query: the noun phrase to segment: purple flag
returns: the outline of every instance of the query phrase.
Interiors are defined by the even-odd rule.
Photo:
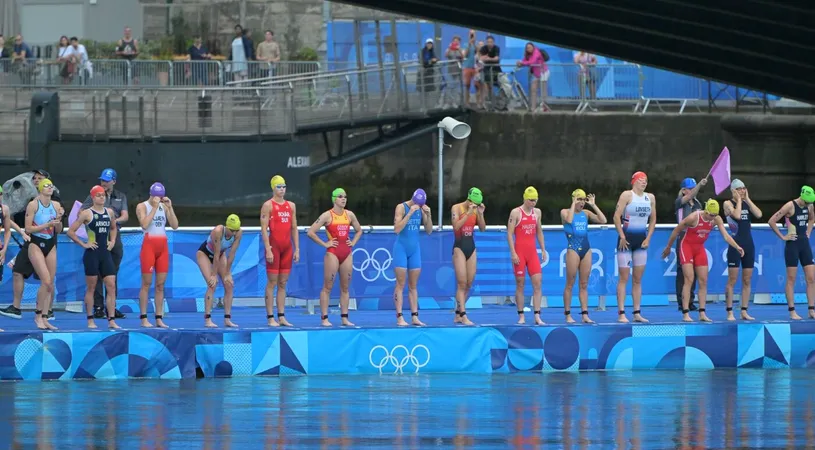
[[[730,159],[730,154],[728,148],[725,146],[717,159],[714,163],[709,173],[713,180],[716,194],[720,194],[729,188],[731,182]]]
[[[76,221],[81,210],[82,203],[76,200],[69,215],[69,225]],[[87,236],[84,225],[77,230],[77,236],[83,240],[87,240]]]

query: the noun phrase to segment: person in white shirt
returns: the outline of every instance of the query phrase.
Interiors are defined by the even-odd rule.
[[[93,77],[93,68],[86,49],[84,45],[80,44],[77,37],[71,37],[70,41],[71,43],[70,47],[76,58],[77,67],[80,75],[80,78],[84,84]]]

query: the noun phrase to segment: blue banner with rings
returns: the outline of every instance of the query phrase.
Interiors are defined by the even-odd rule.
[[[350,296],[374,305],[369,309],[385,309],[391,304],[395,278],[392,256],[395,234],[390,230],[367,231],[352,252],[354,270]],[[422,270],[418,288],[421,308],[446,307],[452,305],[456,284],[452,260],[453,233],[446,230],[421,236]],[[505,232],[497,228],[475,233],[477,272],[471,294],[475,298],[489,296],[514,296],[515,285]],[[167,297],[175,299],[199,299],[204,297],[205,285],[196,263],[196,251],[207,236],[208,230],[181,230],[168,233],[172,257],[166,287]],[[772,294],[772,302],[782,303],[786,273],[783,255],[785,245],[765,226],[754,226],[753,236],[756,250],[756,264],[753,277],[753,293]],[[618,271],[616,255],[617,234],[613,227],[592,227],[589,234],[593,261],[588,287],[591,303],[596,304],[598,296],[616,297]],[[660,226],[655,233],[649,249],[643,285],[644,304],[665,304],[674,296],[677,259],[674,250],[666,260],[659,258],[672,228]],[[266,282],[265,262],[259,231],[247,228],[237,252],[233,268],[236,298],[263,298]],[[317,299],[322,286],[325,249],[314,243],[301,230],[300,239],[300,261],[294,265],[288,285],[289,297]],[[566,238],[560,227],[545,227],[547,260],[543,265],[543,292],[550,306],[561,306],[566,273]],[[82,301],[85,289],[82,255],[84,250],[61,235],[58,246],[58,268],[56,280],[57,301]],[[124,255],[118,277],[119,299],[137,299],[140,285],[139,253],[142,241],[141,233],[126,230],[123,235]],[[726,243],[715,230],[706,246],[710,263],[709,294],[724,293],[727,276]],[[11,270],[4,264],[0,296],[9,301],[12,297]],[[33,276],[27,281],[23,297],[24,303],[33,303],[39,283]],[[800,267],[795,293],[805,293],[805,280]],[[12,242],[5,262],[12,259],[20,248]],[[331,296],[336,299],[340,293],[337,282]],[[531,285],[526,282],[526,294],[531,295]],[[215,295],[223,295],[220,286]],[[577,282],[573,292],[577,296]],[[626,290],[630,295],[630,282]]]

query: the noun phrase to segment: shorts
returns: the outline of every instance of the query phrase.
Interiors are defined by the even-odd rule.
[[[591,248],[589,243],[588,236],[567,236],[567,249],[576,252],[581,260],[590,252]]]
[[[166,236],[155,236],[151,237],[145,234],[140,254],[141,274],[158,273],[168,273],[169,269],[169,253],[168,242]]]
[[[22,275],[27,280],[32,275],[36,275],[34,268],[30,261],[28,253],[30,245],[35,245],[39,247],[44,256],[48,256],[51,250],[55,248],[56,242],[56,238],[44,239],[41,237],[32,235],[29,242],[23,245],[15,260],[15,264],[13,269],[13,273],[17,273]]]
[[[708,266],[707,252],[703,243],[688,243],[683,240],[679,247],[679,259],[680,265],[693,264],[694,267],[703,267]]]
[[[291,244],[287,246],[281,246],[272,244],[273,261],[270,265],[268,261],[266,263],[266,269],[267,273],[290,273],[291,271],[293,260],[293,248]]]
[[[541,262],[536,249],[534,246],[524,246],[520,248],[516,246],[515,251],[519,259],[518,264],[513,264],[513,272],[516,277],[524,277],[524,268],[529,275],[530,276],[537,275],[542,273]]]
[[[753,269],[755,260],[755,249],[753,241],[749,240],[748,242],[743,243],[736,242],[744,249],[744,257],[740,256],[737,250],[732,247],[728,246],[727,255],[727,264],[729,268],[736,268],[740,267],[744,269]]]
[[[393,250],[393,264],[394,268],[405,268],[409,270],[421,269],[422,265],[421,260],[421,251],[420,246],[416,243],[409,245],[404,244],[397,240],[394,245]]]
[[[463,86],[465,90],[469,90],[476,75],[476,70],[473,68],[463,68],[462,71],[463,82]]]
[[[809,240],[805,236],[799,235],[797,240],[793,241],[787,241],[785,245],[784,255],[785,259],[786,267],[797,267],[800,262],[801,267],[804,267],[815,264],[813,261],[813,255]]]
[[[640,267],[646,265],[647,259],[647,249],[642,248],[642,244],[647,236],[643,234],[629,234],[625,234],[626,240],[629,244],[629,249],[625,251],[618,250],[617,257],[618,267],[623,267],[627,268],[636,267]],[[620,238],[618,238],[617,244],[619,249]]]
[[[350,256],[351,252],[351,248],[346,245],[342,245],[344,246],[332,247],[327,250],[327,253],[335,255],[337,258],[340,265]]]
[[[85,274],[86,277],[96,276],[98,277],[105,278],[116,274],[111,253],[107,248],[99,248],[95,249],[86,249],[83,255],[83,262]]]

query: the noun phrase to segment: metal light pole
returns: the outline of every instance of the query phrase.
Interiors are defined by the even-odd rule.
[[[471,134],[471,127],[467,124],[459,121],[451,117],[446,117],[438,123],[438,216],[438,231],[441,231],[443,226],[443,166],[444,138],[445,132],[458,140],[465,139]]]

